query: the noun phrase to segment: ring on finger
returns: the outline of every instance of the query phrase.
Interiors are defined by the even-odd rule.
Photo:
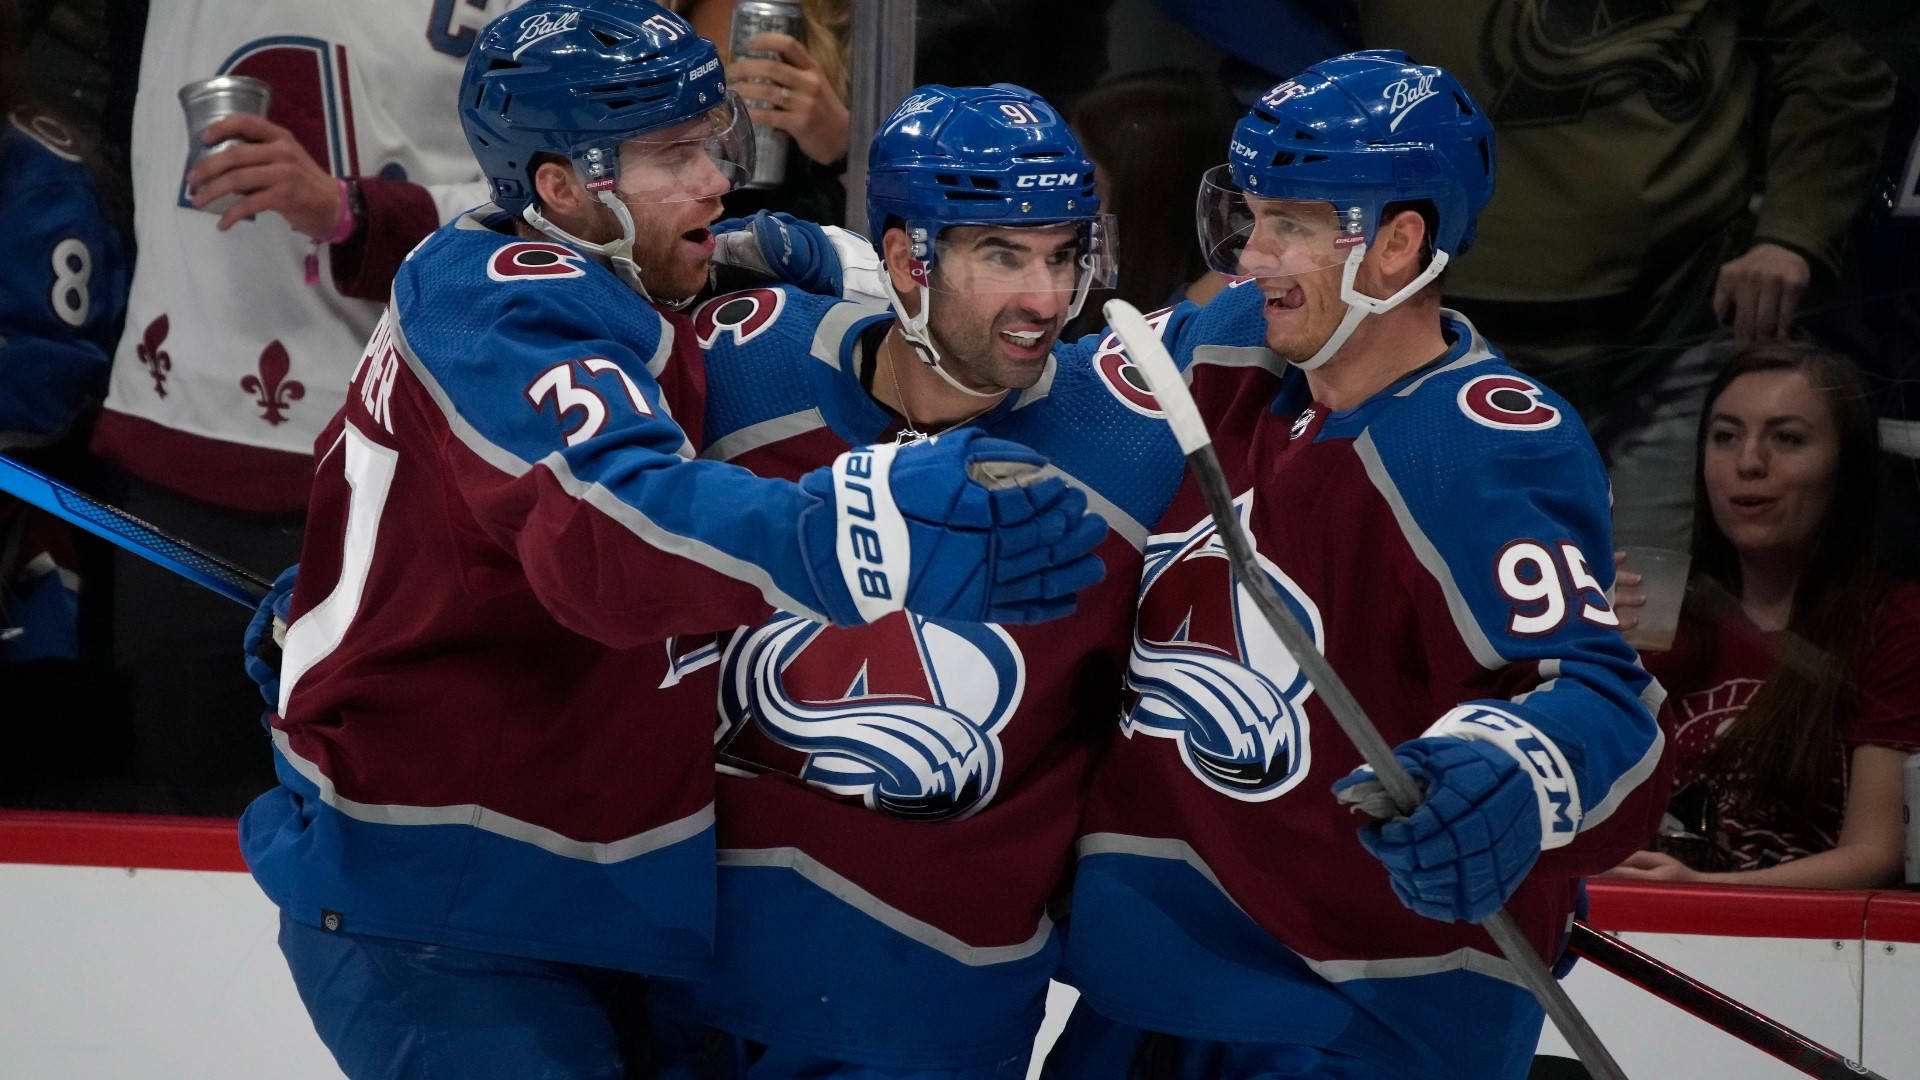
[[[790,98],[791,94],[790,88],[785,86],[780,86],[779,101],[783,107]]]

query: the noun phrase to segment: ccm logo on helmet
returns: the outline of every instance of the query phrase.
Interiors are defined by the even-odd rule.
[[[1544,430],[1558,425],[1562,417],[1561,411],[1541,400],[1541,388],[1515,375],[1491,374],[1474,378],[1460,388],[1457,397],[1459,407],[1474,422],[1490,428],[1505,430]]]
[[[1031,174],[1018,177],[1016,181],[1016,188],[1045,188],[1074,186],[1080,182],[1081,173],[1063,173],[1061,174]]]

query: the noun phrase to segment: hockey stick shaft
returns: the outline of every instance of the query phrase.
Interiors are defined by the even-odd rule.
[[[1409,812],[1421,801],[1421,792],[1354,697],[1258,567],[1251,540],[1234,511],[1232,495],[1201,415],[1158,335],[1131,304],[1114,299],[1102,308],[1133,362],[1143,372],[1199,484],[1236,577],[1317,692],[1331,715],[1371,768],[1401,813]],[[1623,1072],[1503,907],[1480,922],[1586,1068],[1597,1080],[1625,1080]]]
[[[1598,931],[1582,922],[1575,922],[1569,942],[1570,951],[1804,1073],[1825,1080],[1885,1080],[1872,1071],[1610,935]]]
[[[0,455],[0,491],[14,496],[216,592],[252,610],[271,587],[270,582],[234,564],[167,533],[111,505],[84,494],[4,455]]]

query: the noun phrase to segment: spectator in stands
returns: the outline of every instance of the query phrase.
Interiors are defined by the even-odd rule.
[[[1808,0],[1675,0],[1663,5],[1497,0],[1438,5],[1420,0],[1357,0],[1365,44],[1401,49],[1453,71],[1491,116],[1499,137],[1499,187],[1479,222],[1474,258],[1448,270],[1447,298],[1504,350],[1515,367],[1548,383],[1580,411],[1609,465],[1616,502],[1616,533],[1637,542],[1683,545],[1687,532],[1687,447],[1701,396],[1727,351],[1688,351],[1723,327],[1737,345],[1786,335],[1804,295],[1828,286],[1841,269],[1843,236],[1869,188],[1891,97],[1891,73]]]
[[[91,142],[28,93],[16,0],[0,0],[0,213],[9,223],[6,260],[0,261],[0,451],[70,482],[83,483],[85,433],[105,392],[109,360],[125,310],[128,266],[123,243],[93,180]],[[58,519],[0,494],[0,712],[8,751],[0,756],[0,798],[14,804],[70,806],[84,774],[107,774],[95,684],[80,665],[98,662],[98,643],[81,634],[80,591],[82,563],[72,530]]]
[[[1104,80],[1077,100],[1069,119],[1096,167],[1096,182],[1103,207],[1115,216],[1124,253],[1117,290],[1090,298],[1069,337],[1099,330],[1104,324],[1100,303],[1114,295],[1147,312],[1188,300],[1203,304],[1225,284],[1225,278],[1209,270],[1194,240],[1190,206],[1201,175],[1215,164],[1241,112],[1214,79],[1200,71],[1158,68]]]
[[[135,111],[133,169],[139,263],[94,450],[127,473],[127,510],[241,563],[269,573],[297,559],[317,434],[343,403],[347,377],[375,324],[401,257],[446,218],[487,199],[455,113],[455,90],[476,29],[512,5],[511,0],[456,4],[300,3],[293,0],[174,0],[147,22]],[[272,783],[256,692],[231,660],[248,612],[133,557],[116,562],[115,646],[134,727],[135,758],[148,810],[231,815]],[[211,128],[208,143],[236,135],[252,142],[205,158],[185,176],[186,133],[176,92],[183,84],[218,74],[248,75],[272,84],[274,100],[266,118],[236,117]],[[244,197],[223,215],[199,209],[236,192]]]
[[[1637,853],[1610,873],[1619,877],[1866,889],[1895,882],[1903,866],[1902,773],[1905,756],[1920,750],[1920,587],[1890,583],[1878,573],[1871,540],[1878,501],[1876,421],[1859,373],[1846,357],[1801,343],[1772,341],[1740,350],[1712,385],[1699,428],[1693,576],[1674,649],[1643,657],[1676,706],[1674,812],[1693,842]],[[1627,565],[1620,579],[1623,616],[1630,620],[1639,579]]]
[[[725,203],[729,215],[746,216],[762,209],[784,211],[820,224],[845,224],[845,192],[840,178],[845,171],[850,119],[848,107],[851,0],[799,0],[804,22],[804,41],[788,35],[764,35],[747,43],[753,51],[777,52],[781,58],[735,57],[728,53],[734,0],[674,0],[664,5],[689,20],[699,34],[721,47],[731,86],[749,106],[752,122],[789,133],[791,139],[784,182],[773,188],[742,188],[728,194]]]

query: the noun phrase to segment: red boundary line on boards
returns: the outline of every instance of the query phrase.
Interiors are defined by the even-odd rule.
[[[237,822],[232,819],[129,814],[80,813],[43,811],[0,811],[0,864],[13,863],[220,871],[246,871],[237,841]]]
[[[1832,891],[1670,883],[1631,882],[1597,878],[1588,882],[1591,910],[1586,922],[1595,928],[1611,932],[1637,932],[1810,939],[1860,939],[1866,924],[1869,901],[1884,894],[1862,891]]]
[[[1920,893],[1896,891],[1845,892],[1599,880],[1589,881],[1590,926],[1605,931],[1756,937],[1920,942]],[[0,810],[0,864],[12,863],[244,872],[234,819],[125,814]]]

